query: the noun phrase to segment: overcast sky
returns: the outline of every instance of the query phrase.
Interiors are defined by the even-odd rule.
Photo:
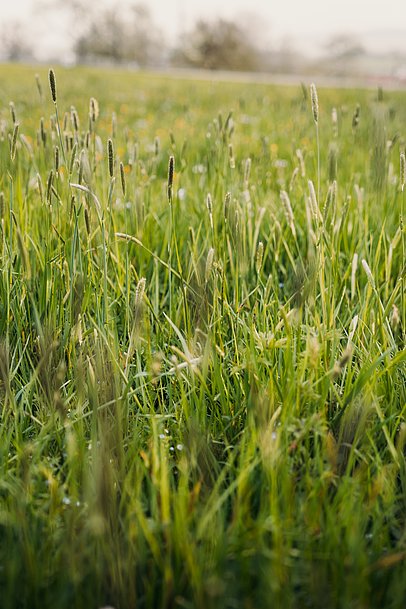
[[[352,34],[367,34],[368,47],[376,43],[381,51],[386,44],[389,50],[399,47],[406,48],[406,0],[149,0],[144,3],[150,8],[155,21],[164,31],[169,41],[172,41],[184,31],[188,29],[198,17],[211,18],[218,16],[239,18],[243,15],[247,22],[255,23],[253,15],[257,15],[258,36],[264,41],[274,45],[285,41],[297,48],[303,47],[306,54],[313,54],[312,45],[316,48],[334,34],[344,32]],[[32,24],[36,24],[35,16],[39,14],[38,8],[47,4],[56,5],[59,0],[0,0],[0,36],[8,20],[20,20],[25,17],[34,18]],[[40,29],[40,48],[50,50],[68,48],[68,34],[64,28],[66,21],[59,12],[61,18],[58,24],[58,12],[53,10],[52,25],[44,32],[44,14],[42,9],[42,25],[34,25]],[[86,0],[89,6],[111,5],[115,0]],[[132,5],[136,0],[120,0],[120,4]]]

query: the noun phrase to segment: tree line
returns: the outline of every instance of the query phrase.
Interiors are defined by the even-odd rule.
[[[284,43],[281,48],[271,48],[261,35],[262,20],[213,18],[197,20],[190,28],[181,32],[173,43],[166,42],[164,34],[156,24],[148,5],[143,2],[124,6],[116,0],[104,7],[98,3],[90,3],[85,0],[36,0],[35,17],[23,16],[20,20],[0,26],[0,55],[7,61],[30,61],[35,59],[35,44],[30,38],[34,20],[45,22],[50,18],[65,21],[74,59],[78,64],[111,63],[142,68],[167,67],[191,68],[212,70],[251,71],[296,73],[305,71],[308,66],[305,56]],[[325,61],[328,61],[328,71],[347,72],[352,62],[364,52],[358,41],[347,34],[330,39],[325,47]],[[323,64],[319,63],[311,68],[323,69]]]
[[[264,51],[257,46],[253,32],[242,23],[234,20],[219,18],[208,20],[200,19],[188,30],[179,35],[172,45],[165,42],[165,37],[155,23],[147,4],[141,3],[125,6],[117,2],[104,8],[92,6],[82,0],[49,0],[45,5],[39,3],[37,12],[43,10],[43,17],[53,11],[63,11],[64,18],[69,19],[73,53],[77,63],[100,63],[131,64],[143,68],[165,66],[203,68],[213,70],[235,70],[252,71],[265,69]],[[0,48],[4,59],[11,61],[28,60],[34,58],[34,43],[30,44],[29,30],[30,26],[22,20],[4,24],[0,32]]]

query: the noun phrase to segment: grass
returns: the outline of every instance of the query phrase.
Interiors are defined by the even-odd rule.
[[[403,608],[406,595],[406,536],[405,237],[401,217],[404,200],[399,179],[399,153],[405,148],[406,94],[368,91],[319,90],[317,143],[308,88],[183,81],[156,75],[88,69],[56,70],[56,106],[52,101],[46,70],[39,70],[38,89],[33,68],[0,65],[0,227],[0,592],[2,609],[21,608],[222,608]],[[174,185],[168,185],[169,157],[175,159]],[[90,107],[91,96],[97,99],[101,113]],[[333,106],[337,111],[337,125],[330,120]],[[356,125],[352,118],[358,103],[360,108]]]

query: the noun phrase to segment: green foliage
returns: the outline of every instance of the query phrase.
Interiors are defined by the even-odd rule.
[[[142,4],[126,7],[120,3],[114,4],[109,8],[102,9],[98,6],[94,14],[89,12],[87,3],[83,6],[76,9],[81,15],[82,33],[78,36],[76,31],[76,39],[74,43],[74,50],[77,61],[81,63],[109,62],[119,64],[135,64],[143,67],[160,64],[162,57],[162,35],[153,22],[147,6]]]
[[[172,53],[172,63],[176,65],[213,70],[224,70],[257,71],[264,68],[260,53],[251,37],[250,33],[237,23],[223,19],[219,19],[213,22],[199,20],[191,31],[187,33],[181,39],[179,48]]]
[[[277,88],[263,85],[194,82],[121,71],[57,70],[58,100],[53,104],[44,69],[36,82],[31,68],[2,66],[0,96],[0,592],[2,608],[180,607],[185,608],[315,607],[320,608],[404,607],[405,592],[406,524],[404,294],[405,248],[399,168],[406,118],[405,93],[388,93],[378,102],[374,91],[319,91],[317,135],[309,96],[297,88]],[[353,115],[358,103],[362,109],[354,126]]]

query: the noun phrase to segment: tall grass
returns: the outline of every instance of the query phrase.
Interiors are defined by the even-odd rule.
[[[155,76],[92,70],[58,70],[58,94],[45,95],[47,74],[22,67],[1,66],[0,155],[1,238],[0,243],[0,595],[2,607],[97,607],[316,607],[403,607],[406,594],[405,568],[406,548],[404,229],[402,218],[404,167],[405,93],[388,93],[378,102],[373,91],[318,91],[323,117],[333,114],[333,123],[315,120],[314,105],[304,105],[300,88],[194,83]],[[323,161],[334,143],[334,164]],[[314,156],[314,122],[317,128],[317,152]],[[379,164],[379,181],[370,171]],[[118,167],[121,187],[114,185]]]

